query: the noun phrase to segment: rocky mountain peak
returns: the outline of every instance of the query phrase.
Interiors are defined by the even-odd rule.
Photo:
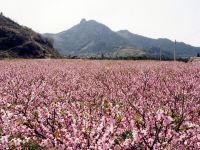
[[[173,48],[174,44],[173,41],[168,40],[156,39],[149,38],[144,36],[132,33],[127,30],[123,30],[116,32],[113,31],[107,26],[94,20],[90,20],[82,19],[80,23],[65,31],[61,32],[57,34],[50,34],[46,36],[53,39],[54,39],[54,47],[60,51],[62,55],[81,56],[98,56],[102,55],[111,57],[120,56],[131,56],[138,57],[138,56],[142,57],[144,56],[152,58],[158,58],[160,53],[160,49],[162,49],[162,53],[163,57],[169,58],[173,58]],[[177,53],[177,58],[195,56],[199,53],[200,49],[186,44],[177,42],[177,48],[176,55]]]
[[[84,17],[82,20],[81,18],[80,24],[86,23],[87,21]]]

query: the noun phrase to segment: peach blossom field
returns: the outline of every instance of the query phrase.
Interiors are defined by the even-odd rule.
[[[77,150],[81,149],[100,150],[105,150],[109,149],[118,150],[124,149],[128,150],[179,149],[192,149],[196,150],[200,149],[200,63],[167,62],[151,61],[123,61],[77,60],[2,60],[0,63],[0,149],[42,149]]]

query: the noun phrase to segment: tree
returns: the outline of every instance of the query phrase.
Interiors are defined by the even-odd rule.
[[[103,52],[101,55],[101,59],[104,59],[105,58]]]

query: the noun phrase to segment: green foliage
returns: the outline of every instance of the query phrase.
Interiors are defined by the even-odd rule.
[[[123,143],[126,139],[130,139],[133,138],[133,134],[131,130],[128,130],[124,131],[120,136],[119,134],[119,138],[114,140],[114,144],[112,145],[116,146],[121,144],[119,143]]]
[[[39,116],[38,112],[34,112],[33,114],[35,118],[38,118]]]
[[[175,119],[175,124],[178,125],[181,121],[181,117],[180,116],[176,116]]]
[[[116,119],[116,124],[120,124],[121,120],[122,122],[123,117],[119,115],[118,115]]]
[[[49,150],[47,148],[43,148],[39,145],[31,141],[22,145],[22,150],[28,150],[26,149],[31,150]]]
[[[139,115],[135,115],[134,117],[134,121],[137,127],[138,126],[139,127],[142,123],[141,117]]]
[[[142,143],[138,143],[136,144],[132,147],[126,150],[143,150],[144,148],[144,144]]]
[[[124,131],[121,136],[122,136],[122,138],[125,142],[125,140],[133,137],[132,131],[130,130],[126,130],[128,131]]]
[[[179,132],[180,128],[182,123],[181,124],[182,120],[182,117],[177,115],[174,119],[175,119],[174,124],[175,122],[175,126],[174,130],[177,132]]]
[[[18,135],[11,135],[8,140],[10,141],[16,138],[21,139],[23,139],[22,135],[21,134],[21,133],[16,134]]]
[[[197,109],[197,113],[200,117],[200,108]]]
[[[114,144],[114,146],[119,145],[120,145],[120,143],[118,139],[115,139],[114,142],[113,146]]]
[[[4,134],[2,129],[0,127],[0,136],[3,136]]]
[[[103,106],[103,111],[105,114],[109,114],[110,106],[111,105],[107,102],[105,102]]]

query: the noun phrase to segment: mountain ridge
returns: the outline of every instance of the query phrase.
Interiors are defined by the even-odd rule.
[[[68,30],[60,32],[56,34],[44,34],[45,37],[48,37],[54,39],[54,47],[59,50],[64,55],[88,56],[94,56],[98,57],[103,55],[109,57],[114,57],[116,56],[118,51],[125,48],[128,48],[134,51],[135,47],[125,39],[112,30],[108,27],[94,20],[91,20],[87,21],[84,19],[82,19],[79,24],[78,24],[74,26]]]
[[[54,47],[60,51],[63,55],[82,56],[93,56],[98,57],[102,55],[109,57],[130,57],[128,56],[135,57],[153,57],[158,58],[160,55],[160,50],[162,57],[173,58],[174,42],[166,38],[161,38],[155,39],[132,33],[127,30],[122,30],[115,32],[105,25],[94,20],[90,20],[82,19],[78,24],[67,30],[60,32],[56,34],[44,34],[45,37],[52,38],[54,41]],[[181,42],[177,42],[176,47],[176,54],[177,58],[182,58],[196,56],[200,51],[200,47],[195,47],[185,43]]]
[[[172,52],[174,48],[174,41],[169,40],[171,39],[163,38],[158,38],[156,39],[150,38],[140,35],[129,32],[131,31],[125,30],[121,30],[117,32],[119,34],[123,37],[130,41],[130,42],[135,44],[138,48],[142,48],[148,50],[152,49],[152,47],[162,48],[160,49],[164,52]],[[183,42],[176,42],[176,54],[180,57],[187,57],[196,56],[197,52],[198,54],[200,50],[200,47],[198,47],[192,46]],[[189,50],[191,51],[186,51]]]
[[[85,19],[82,19],[80,23],[76,25],[69,29],[70,30],[60,32],[56,34],[46,34],[45,36],[53,38],[55,42],[54,46],[61,51],[62,54],[73,55],[89,55],[91,56],[95,55],[100,55],[103,53],[107,55],[111,54],[111,53],[117,49],[124,47],[128,45],[133,46],[130,44],[123,38],[106,26],[93,20],[86,21]]]

